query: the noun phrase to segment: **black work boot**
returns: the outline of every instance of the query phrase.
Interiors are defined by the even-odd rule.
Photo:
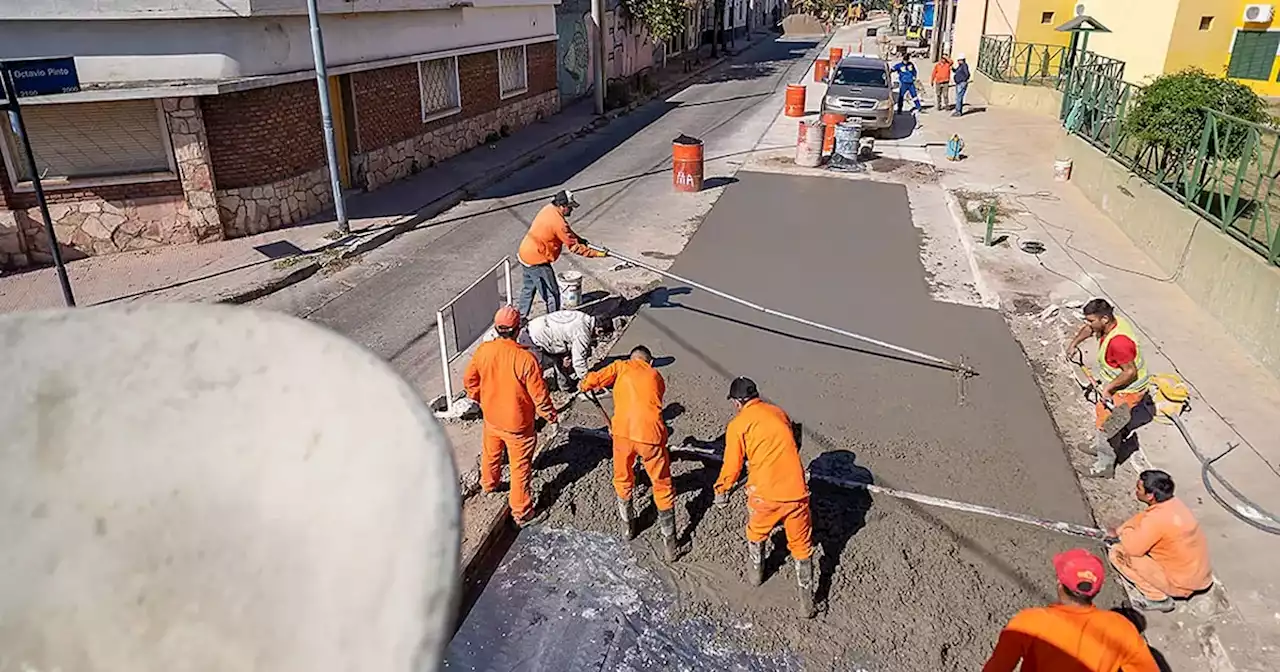
[[[815,586],[813,564],[813,559],[809,558],[804,560],[794,560],[801,603],[801,613],[804,618],[812,618],[816,615],[815,598]]]
[[[676,531],[675,513],[674,509],[664,510],[658,510],[658,521],[660,530],[663,540],[665,560],[670,563],[675,561],[677,554]]]
[[[752,542],[748,541],[748,582],[753,586],[760,586],[763,582],[764,542]]]
[[[629,541],[635,538],[636,534],[635,527],[635,518],[633,504],[631,498],[623,499],[619,498],[617,501],[619,515],[623,526],[624,538]]]

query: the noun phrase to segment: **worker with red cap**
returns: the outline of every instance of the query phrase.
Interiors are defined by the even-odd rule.
[[[481,487],[486,492],[497,491],[501,475],[501,459],[505,450],[510,468],[510,483],[509,503],[513,519],[522,527],[539,522],[546,518],[546,511],[535,516],[531,488],[532,465],[536,444],[535,415],[541,415],[548,423],[557,423],[558,417],[535,356],[516,342],[521,320],[518,310],[505,304],[495,314],[495,329],[499,338],[480,344],[464,373],[464,386],[468,397],[479,402],[484,420],[480,473]]]
[[[1087,672],[1158,672],[1159,668],[1145,640],[1130,620],[1120,613],[1098,609],[1092,604],[1105,579],[1104,565],[1100,559],[1084,549],[1073,549],[1054,556],[1053,563],[1057,579],[1058,603],[1051,606],[1025,609],[1014,616],[1001,633],[992,655],[983,668],[983,672],[1013,672],[1021,664],[1021,672],[1046,672],[1064,670]]]
[[[521,316],[529,316],[535,293],[541,294],[546,305],[546,312],[550,314],[560,310],[560,290],[552,264],[559,259],[563,248],[567,247],[575,254],[586,257],[603,257],[605,253],[589,247],[586,239],[579,236],[570,228],[567,219],[579,204],[571,191],[561,190],[553,197],[552,201],[537,213],[519,247],[517,257],[523,268],[523,285],[517,306]]]
[[[613,386],[614,414],[610,426],[613,442],[613,482],[618,499],[618,508],[627,539],[634,538],[636,531],[632,494],[635,483],[635,462],[639,456],[650,479],[667,562],[674,561],[677,549],[675,534],[675,494],[670,469],[670,458],[667,447],[668,431],[662,417],[665,382],[662,376],[652,365],[652,352],[643,344],[632,349],[628,359],[615,362],[600,370],[589,373],[582,379],[581,390],[588,393]]]
[[[740,376],[732,381],[728,396],[738,412],[727,428],[723,467],[714,486],[715,504],[718,508],[727,508],[729,494],[738,481],[745,460],[749,468],[746,490],[749,517],[746,529],[749,554],[748,576],[752,585],[761,585],[763,578],[764,542],[779,523],[784,526],[789,550],[795,563],[803,615],[808,619],[814,617],[814,574],[812,560],[812,529],[808,489],[791,420],[780,407],[761,401],[755,381]]]

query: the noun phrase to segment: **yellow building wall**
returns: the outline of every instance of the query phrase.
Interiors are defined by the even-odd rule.
[[[1018,42],[1067,46],[1070,41],[1070,34],[1056,31],[1057,27],[1065,23],[1074,17],[1074,8],[1076,3],[1072,0],[1023,0],[1015,34]],[[1049,23],[1043,23],[1044,12],[1052,12],[1053,16]]]
[[[980,42],[982,35],[1016,35],[1017,22],[1023,0],[959,0],[956,5],[956,16],[953,35],[953,51],[957,54],[965,54],[972,67],[976,66]]]
[[[1271,31],[1280,30],[1280,22],[1275,15],[1270,23],[1250,23],[1246,24],[1243,20],[1243,13],[1245,5],[1254,3],[1237,1],[1234,8],[1230,10],[1232,23],[1231,35],[1228,39],[1224,52],[1230,49],[1234,41],[1235,31],[1240,30],[1266,30]],[[1238,79],[1234,80],[1246,85],[1262,96],[1280,96],[1280,82],[1276,82],[1280,74],[1280,58],[1277,58],[1267,81]],[[1223,63],[1224,69],[1229,60],[1229,53],[1224,53]],[[1275,8],[1276,14],[1280,15],[1280,3]],[[1221,71],[1225,75],[1225,69]]]
[[[1126,62],[1124,77],[1129,82],[1140,84],[1164,72],[1172,36],[1180,5],[1189,0],[1122,0],[1113,2],[1086,2],[1087,13],[1113,32],[1107,33],[1092,33],[1087,44],[1090,51]],[[1218,0],[1218,5],[1233,5],[1235,0]]]
[[[1225,76],[1229,53],[1235,30],[1243,11],[1243,4],[1235,0],[1181,0],[1173,26],[1163,72],[1168,73],[1180,71],[1190,67],[1197,67],[1211,74]],[[1200,30],[1201,17],[1213,17],[1209,30]]]

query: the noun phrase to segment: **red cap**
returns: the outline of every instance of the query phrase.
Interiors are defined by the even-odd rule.
[[[1087,550],[1078,548],[1054,555],[1053,562],[1057,577],[1060,583],[1075,592],[1088,597],[1093,597],[1101,590],[1105,575],[1104,565],[1102,561]]]
[[[504,305],[495,313],[494,323],[496,328],[513,329],[518,327],[520,323],[520,315],[517,309],[509,305]]]

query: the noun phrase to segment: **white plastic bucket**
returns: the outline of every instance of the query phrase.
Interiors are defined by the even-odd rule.
[[[1073,161],[1070,159],[1059,159],[1054,162],[1053,172],[1054,170],[1054,180],[1060,182],[1065,182],[1070,180],[1073,166]]]
[[[799,123],[798,128],[797,150],[795,160],[797,166],[816,167],[821,164],[825,125],[819,120],[804,120]]]
[[[581,273],[573,271],[567,271],[562,273],[558,274],[558,283],[560,288],[561,306],[564,309],[576,308],[580,305],[582,296],[582,283],[583,277]]]

